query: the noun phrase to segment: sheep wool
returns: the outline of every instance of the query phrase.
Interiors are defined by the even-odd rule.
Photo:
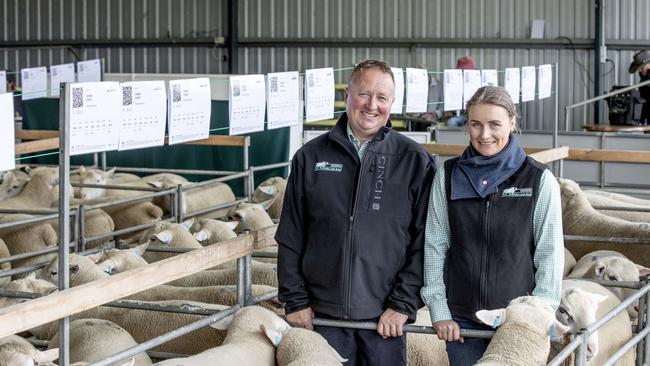
[[[518,322],[504,322],[497,330],[489,344],[484,355],[475,365],[486,366],[520,366],[545,365],[547,360],[550,348],[549,337],[545,334],[541,334],[532,327],[527,324]]]
[[[650,237],[650,223],[635,223],[605,215],[595,210],[589,203],[584,193],[575,182],[563,178],[560,183],[563,215],[563,229],[565,235],[595,236],[602,237],[646,238]],[[602,249],[616,250],[638,264],[650,267],[650,253],[645,245],[639,244],[608,242],[607,243],[582,241],[580,242],[568,241],[564,244],[576,258],[581,257],[587,253]]]
[[[5,258],[11,256],[10,252],[5,243],[1,238],[0,241],[0,258]],[[7,262],[3,263],[0,263],[0,271],[10,270],[11,268],[11,262]],[[0,286],[1,286],[10,282],[12,278],[8,277],[4,277],[6,278],[0,278]]]
[[[650,209],[650,201],[638,199],[620,194],[616,194],[605,192],[607,194],[603,194],[599,191],[587,190],[584,192],[590,204],[597,207],[626,207],[631,210],[611,210],[599,208],[598,212],[602,213],[609,216],[623,219],[629,221],[650,223],[650,212],[634,211],[634,209]],[[630,202],[635,200],[642,202],[642,204]]]
[[[301,328],[291,328],[281,336],[282,338],[276,352],[277,366],[338,366],[342,365],[338,354],[327,342],[321,335],[313,331]]]

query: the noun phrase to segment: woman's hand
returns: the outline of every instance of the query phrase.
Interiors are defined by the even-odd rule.
[[[464,338],[460,334],[460,327],[456,321],[452,320],[444,320],[433,323],[433,327],[435,330],[439,339],[450,342],[455,341],[460,341],[460,343],[464,343]]]

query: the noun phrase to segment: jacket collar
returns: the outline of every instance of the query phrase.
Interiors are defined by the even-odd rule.
[[[329,138],[332,140],[337,142],[353,155],[358,157],[358,153],[350,141],[347,135],[347,131],[348,119],[347,113],[343,113],[332,130],[329,133]],[[380,129],[373,139],[371,140],[376,142],[381,141],[385,139],[388,133],[392,128],[392,123],[389,119],[384,127]]]

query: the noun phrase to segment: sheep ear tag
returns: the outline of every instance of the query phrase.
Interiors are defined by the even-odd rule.
[[[267,328],[264,324],[261,324],[260,327],[261,330],[271,342],[275,347],[278,347],[282,339],[282,333],[272,329]]]
[[[266,194],[267,195],[272,196],[276,194],[276,188],[272,186],[261,186],[257,188],[261,191],[261,192]]]
[[[209,239],[209,234],[207,230],[202,230],[198,232],[193,234],[194,238],[198,241],[204,241],[208,239]]]
[[[481,310],[476,312],[476,317],[485,324],[491,326],[492,328],[496,328],[502,324],[505,320],[506,316],[506,309],[497,309],[495,310]]]

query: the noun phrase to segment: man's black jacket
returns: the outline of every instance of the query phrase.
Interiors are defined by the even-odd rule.
[[[286,312],[291,313],[311,306],[314,311],[334,318],[359,320],[376,318],[387,308],[406,314],[412,322],[421,303],[419,292],[423,282],[423,253],[424,233],[430,188],[435,171],[433,158],[418,144],[388,127],[383,127],[372,140],[361,160],[347,136],[347,117],[345,113],[331,131],[305,144],[293,157],[280,223],[275,238],[279,245],[278,266],[279,298],[286,303]]]

